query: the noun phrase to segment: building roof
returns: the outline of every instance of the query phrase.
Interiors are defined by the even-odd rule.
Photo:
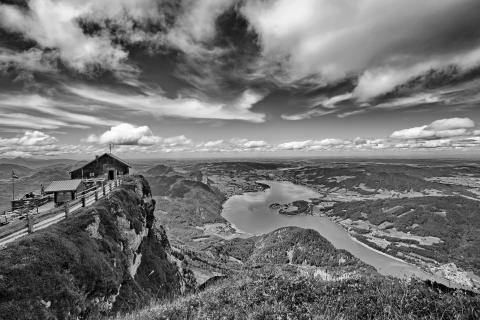
[[[117,157],[110,153],[104,153],[104,154],[97,157],[93,160],[81,166],[70,171],[70,173],[71,173],[78,170],[83,168],[88,165],[96,161],[100,158],[106,156],[110,157],[114,159],[131,168],[131,165],[125,161]]]
[[[46,193],[52,192],[65,191],[73,191],[77,190],[82,181],[81,179],[72,179],[74,180],[69,180],[53,181],[45,190]]]

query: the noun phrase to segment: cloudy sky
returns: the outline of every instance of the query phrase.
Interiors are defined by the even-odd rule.
[[[114,0],[5,0],[0,2],[0,157],[55,157],[88,158],[107,149],[109,143],[115,143],[115,152],[128,158],[222,156],[411,156],[479,156],[480,149],[480,0]]]

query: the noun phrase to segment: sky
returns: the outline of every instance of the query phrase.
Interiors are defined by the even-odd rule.
[[[480,150],[480,0],[114,0],[0,0],[0,157],[47,157],[89,159],[114,145],[113,152],[126,158],[265,157],[287,156],[410,157],[479,157]]]

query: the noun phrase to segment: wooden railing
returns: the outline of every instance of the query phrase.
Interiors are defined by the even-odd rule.
[[[92,204],[98,200],[108,196],[113,191],[122,184],[122,179],[118,179],[116,180],[108,181],[107,183],[101,186],[95,186],[86,190],[85,190],[77,195],[76,199],[68,202],[64,205],[42,213],[35,214],[35,215],[28,213],[29,209],[27,209],[27,213],[25,217],[12,221],[0,228],[0,247],[5,245],[28,234],[45,228],[69,217],[69,215],[73,215],[79,210]]]

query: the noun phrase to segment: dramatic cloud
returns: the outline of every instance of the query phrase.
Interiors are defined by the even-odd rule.
[[[3,146],[0,153],[10,155],[57,155],[67,151],[73,154],[93,152],[108,143],[118,144],[116,152],[138,153],[243,152],[306,152],[376,150],[404,150],[478,148],[480,130],[475,128],[480,104],[480,2],[475,0],[244,0],[26,0],[3,2],[0,7],[0,132]],[[17,133],[26,131],[54,135],[58,141],[29,145],[21,144]],[[412,124],[412,120],[433,117],[440,120],[422,125]],[[7,139],[17,139],[19,147],[7,143]],[[161,132],[169,132],[173,137],[156,136]]]
[[[270,59],[283,59],[293,77],[302,77],[317,71],[329,80],[339,79],[349,74],[360,73],[364,70],[388,64],[396,65],[405,64],[412,66],[418,63],[427,61],[432,55],[428,55],[422,49],[434,54],[433,58],[442,57],[460,49],[453,46],[449,50],[443,38],[430,43],[429,48],[419,49],[420,45],[436,32],[434,25],[446,29],[437,20],[446,22],[442,18],[448,16],[462,18],[452,20],[458,30],[479,17],[476,13],[467,11],[469,7],[473,9],[476,5],[470,1],[435,0],[417,1],[367,0],[349,1],[307,0],[292,1],[284,0],[274,1],[246,1],[242,11],[260,35],[265,56]]]
[[[89,36],[84,33],[78,23],[78,19],[89,12],[88,2],[75,3],[67,1],[39,0],[29,0],[30,11],[26,12],[15,6],[5,5],[0,5],[0,24],[8,30],[22,33],[29,39],[36,41],[41,48],[54,48],[58,50],[60,58],[69,66],[84,73],[89,65],[99,65],[114,69],[119,69],[122,62],[129,55],[119,47],[113,44],[107,35],[97,35]]]
[[[56,54],[53,52],[45,53],[41,50],[34,48],[21,52],[14,51],[10,49],[2,48],[0,46],[0,72],[7,69],[12,68],[23,70],[39,72],[49,72],[56,71]]]
[[[172,29],[170,29],[165,38],[171,46],[176,47],[187,53],[195,56],[201,53],[205,54],[208,53],[208,49],[204,48],[203,44],[214,39],[217,31],[215,23],[218,16],[224,12],[236,2],[235,0],[206,0],[202,1],[190,0],[185,0],[182,5],[182,11],[178,16]]]
[[[406,83],[413,79],[430,71],[435,69],[440,70],[453,66],[459,67],[459,70],[464,72],[480,66],[480,47],[466,53],[459,53],[451,57],[440,59],[426,61],[410,66],[386,66],[365,71],[358,79],[358,83],[352,95],[362,101],[366,101],[380,95],[393,91],[396,87]]]

